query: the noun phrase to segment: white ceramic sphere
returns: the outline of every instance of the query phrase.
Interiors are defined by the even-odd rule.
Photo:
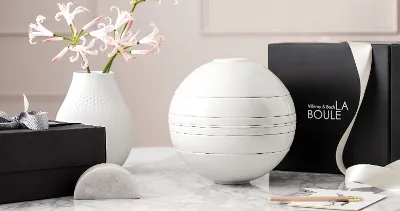
[[[173,144],[184,161],[197,173],[222,184],[242,184],[263,176],[268,173],[279,164],[289,150],[293,140],[296,127],[296,120],[295,107],[289,92],[281,81],[268,69],[252,62],[247,59],[217,59],[196,69],[183,81],[176,91],[170,105],[169,116],[170,133]]]

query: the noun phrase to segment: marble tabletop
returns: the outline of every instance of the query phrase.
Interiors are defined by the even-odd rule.
[[[309,209],[288,207],[284,204],[270,203],[265,199],[271,195],[297,195],[305,188],[344,189],[343,184],[344,177],[340,175],[282,172],[275,171],[257,180],[252,181],[250,185],[227,186],[215,184],[211,181],[196,174],[188,169],[172,148],[138,148],[132,150],[131,155],[124,166],[135,176],[141,195],[141,199],[131,200],[75,201],[70,197],[52,199],[0,205],[0,210],[17,211],[48,211],[52,210],[59,211],[133,211],[203,211],[207,210],[214,211],[249,211],[268,210],[272,211],[301,210],[311,210]],[[400,211],[400,193],[392,192],[380,192],[389,197],[365,209],[367,211]]]

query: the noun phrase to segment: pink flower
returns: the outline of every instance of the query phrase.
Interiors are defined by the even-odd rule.
[[[105,19],[109,21],[109,24],[107,25],[103,23],[101,23],[97,26],[100,28],[96,30],[89,33],[92,36],[103,41],[104,45],[102,46],[100,46],[100,50],[104,52],[107,48],[109,40],[109,36],[108,34],[114,31],[114,25],[111,24],[112,22],[111,18],[107,17]]]
[[[135,35],[131,32],[130,31],[123,34],[127,36],[122,36],[121,39],[117,30],[115,38],[110,36],[108,40],[108,44],[111,45],[115,46],[114,47],[113,51],[108,54],[109,58],[113,56],[119,51],[126,61],[128,61],[134,57],[130,55],[129,55],[122,46],[131,46],[137,44],[136,38],[139,32],[138,31]]]
[[[157,36],[158,32],[159,34],[159,29],[153,23],[149,25],[154,28],[152,32],[147,36],[138,41],[138,44],[150,45],[151,47],[150,49],[146,50],[133,50],[132,49],[131,54],[149,54],[151,53],[158,54],[160,50],[159,51],[159,46],[161,45],[164,40],[164,37],[162,36]]]
[[[90,50],[90,48],[92,48],[94,46],[96,39],[93,39],[86,47],[86,39],[85,37],[81,37],[82,43],[81,45],[71,46],[68,48],[72,51],[76,52],[76,56],[75,57],[73,56],[70,57],[70,62],[76,62],[79,58],[80,57],[82,58],[83,62],[81,65],[83,69],[86,69],[89,65],[89,63],[86,55],[88,54],[91,55],[97,55],[99,51],[95,50]]]
[[[68,2],[66,5],[61,3],[56,4],[59,6],[60,12],[57,13],[55,17],[56,20],[58,21],[62,20],[60,18],[60,16],[64,16],[65,19],[68,25],[71,25],[73,28],[75,33],[77,32],[77,28],[75,24],[74,19],[76,15],[84,12],[88,12],[90,11],[86,8],[81,6],[76,7],[73,12],[70,13],[70,8],[73,4],[72,2]]]
[[[125,11],[120,11],[120,9],[118,7],[114,6],[113,5],[110,9],[111,12],[114,9],[116,9],[118,13],[118,16],[116,21],[114,25],[114,29],[116,30],[120,28],[125,24],[128,22],[133,20],[134,19],[129,12]]]
[[[33,42],[33,38],[34,39],[37,37],[51,37],[54,35],[53,32],[50,31],[41,25],[46,18],[43,16],[39,15],[36,19],[36,24],[31,23],[29,26],[29,41],[31,44],[35,44],[38,42]],[[37,31],[34,31],[35,30]]]

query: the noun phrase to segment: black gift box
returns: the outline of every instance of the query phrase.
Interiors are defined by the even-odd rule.
[[[77,181],[83,172],[91,166],[106,162],[106,143],[105,128],[78,124],[69,124],[51,127],[47,130],[37,131],[26,129],[0,130],[0,203],[6,203],[50,198],[68,196],[72,196]]]
[[[336,150],[341,137],[353,118],[358,106],[360,93],[360,83],[354,59],[348,43],[282,43],[269,45],[269,69],[279,77],[289,90],[294,100],[297,117],[297,126],[295,138],[291,149],[286,157],[276,169],[293,171],[332,173],[340,173],[336,163]],[[373,60],[371,73],[364,97],[358,114],[344,151],[343,160],[346,167],[358,164],[370,164],[384,166],[400,158],[400,111],[396,108],[400,108],[400,45],[376,44],[373,47]],[[338,109],[339,119],[335,112],[326,115],[331,115],[330,119],[313,119],[313,112],[318,109],[313,106],[327,105]]]

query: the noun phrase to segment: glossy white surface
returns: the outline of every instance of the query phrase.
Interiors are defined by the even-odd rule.
[[[279,79],[270,71],[266,68],[260,65],[243,58],[233,59],[217,59],[209,63],[203,65],[195,70],[184,80],[174,94],[181,96],[204,97],[223,97],[227,98],[250,97],[272,97],[289,95],[289,92]]]
[[[289,92],[281,81],[270,71],[266,68],[243,58],[232,58],[228,59],[217,59],[198,68],[185,78],[174,94],[169,111],[169,128],[172,141],[183,159],[189,166],[200,174],[219,183],[231,184],[248,182],[266,174],[279,164],[290,148],[294,136],[291,134],[286,136],[272,137],[266,135],[272,135],[293,133],[296,129],[295,112],[295,107]],[[263,142],[252,136],[264,136]]]
[[[191,169],[203,176],[214,181],[219,184],[244,184],[248,183],[252,180],[262,177],[274,169],[288,152],[288,150],[277,152],[257,154],[241,154],[237,153],[233,154],[216,154],[196,153],[177,150],[179,154]]]
[[[260,135],[281,134],[294,132],[296,128],[296,122],[288,125],[276,125],[267,127],[255,126],[250,127],[244,126],[239,127],[237,126],[224,126],[226,127],[220,126],[216,127],[204,126],[202,127],[190,126],[191,127],[169,124],[171,132],[181,133],[181,134],[204,135],[229,136],[249,136]]]
[[[225,153],[259,153],[272,152],[283,151],[290,148],[293,141],[294,136],[294,132],[283,134],[272,135],[254,136],[215,136],[197,135],[181,134],[172,132],[171,137],[174,147],[179,150],[191,152]]]
[[[181,116],[204,117],[234,118],[252,118],[269,117],[290,115],[295,113],[295,109],[293,101],[290,95],[278,97],[260,98],[209,98],[183,97],[175,94],[171,102],[169,113],[175,115]],[[268,83],[267,79],[264,83]]]
[[[273,172],[259,179],[252,181],[250,185],[231,186],[214,184],[211,180],[206,179],[189,170],[172,148],[145,148],[141,149],[134,149],[127,161],[127,168],[134,176],[139,186],[141,200],[113,200],[91,201],[75,201],[70,197],[0,205],[0,210],[13,211],[119,211],[123,210],[146,211],[201,211],[205,210],[220,211],[304,211],[310,209],[304,209],[289,207],[284,204],[270,203],[265,198],[275,195],[283,195],[288,196],[297,195],[302,192],[303,188],[343,189],[342,183],[345,178],[340,175],[285,172]],[[392,192],[382,192],[389,197],[365,209],[365,211],[393,211],[400,210],[400,193]],[[361,190],[381,192],[377,189],[353,189]]]
[[[175,124],[192,125],[202,125],[225,126],[262,126],[280,124],[290,123],[296,121],[296,114],[281,116],[262,118],[213,118],[201,117],[181,116],[169,114],[169,123]]]

